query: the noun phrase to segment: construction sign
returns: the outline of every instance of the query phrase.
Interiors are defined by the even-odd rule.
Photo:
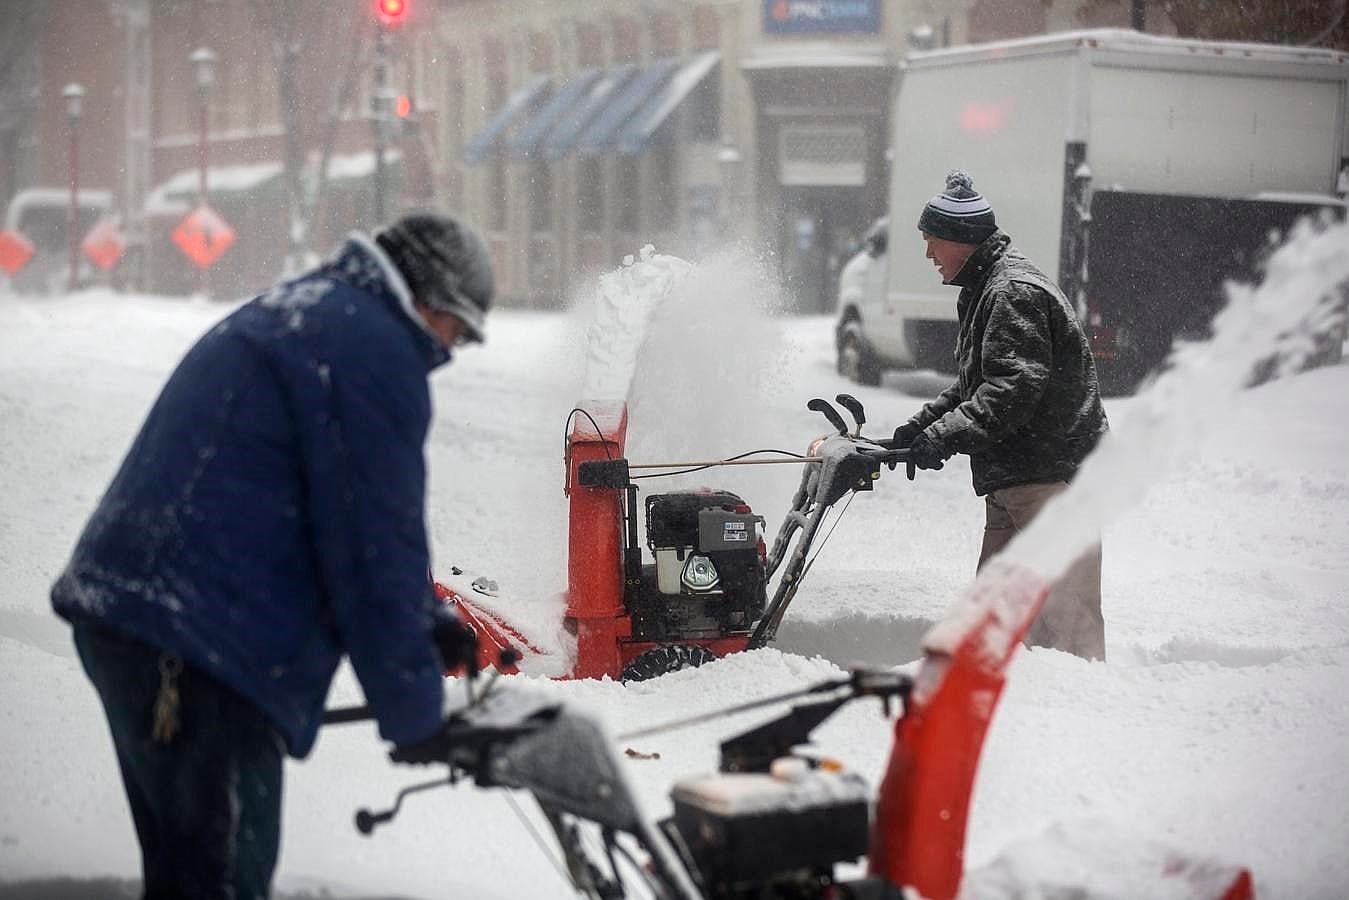
[[[104,271],[110,271],[116,266],[126,249],[125,241],[115,223],[111,219],[103,218],[86,235],[81,246],[84,253],[98,268]]]
[[[173,230],[171,238],[183,253],[200,269],[208,268],[234,243],[236,235],[230,225],[209,206],[201,205],[192,210]]]
[[[8,275],[13,276],[24,267],[34,254],[34,249],[31,243],[20,233],[11,229],[2,229],[0,233],[0,266]]]

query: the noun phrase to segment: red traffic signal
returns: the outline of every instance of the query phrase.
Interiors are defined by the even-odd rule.
[[[376,12],[381,23],[387,27],[403,24],[407,16],[409,5],[408,0],[375,0]]]

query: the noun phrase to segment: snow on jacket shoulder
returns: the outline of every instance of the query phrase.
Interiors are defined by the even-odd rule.
[[[53,607],[68,620],[98,623],[178,655],[265,710],[296,757],[312,748],[330,681],[344,651],[348,655],[385,738],[398,743],[427,736],[441,723],[442,674],[428,635],[432,605],[424,511],[425,473],[423,447],[432,414],[426,375],[450,355],[414,317],[406,286],[374,243],[355,235],[331,261],[301,278],[280,285],[242,306],[203,336],[171,375],[52,592]]]
[[[930,431],[946,450],[969,454],[974,490],[979,496],[1007,486],[1069,480],[1109,426],[1100,397],[1094,360],[1075,313],[1058,288],[1010,243],[1008,236],[1000,230],[976,249],[953,281],[962,287],[958,302],[960,328],[956,351],[958,378],[954,385],[920,411],[913,421]]]

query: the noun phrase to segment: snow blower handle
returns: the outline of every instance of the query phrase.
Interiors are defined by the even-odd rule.
[[[812,398],[807,404],[808,409],[822,413],[834,428],[838,434],[846,436],[848,433],[846,424],[835,408],[825,400],[821,398]]]
[[[545,729],[562,714],[562,704],[543,696],[522,692],[493,691],[484,693],[474,705],[448,713],[440,728],[431,736],[415,744],[394,748],[390,755],[392,762],[411,764],[444,764],[450,769],[448,775],[402,788],[396,795],[392,805],[380,812],[362,808],[355,813],[355,827],[361,834],[370,835],[377,826],[395,819],[405,798],[414,793],[454,784],[460,776],[470,776],[479,787],[500,786],[497,759],[510,753],[516,743]],[[324,711],[323,724],[360,721],[373,718],[368,706]]]
[[[846,393],[836,395],[835,402],[846,408],[855,420],[856,426],[852,435],[859,438],[862,426],[866,422],[866,418],[863,406],[854,396]]]
[[[895,447],[895,438],[875,440],[875,444],[884,448],[884,452],[877,455],[880,461],[884,463],[893,471],[898,463],[904,463],[907,477],[909,481],[914,481],[916,476],[916,465],[909,457],[910,453],[907,447]]]

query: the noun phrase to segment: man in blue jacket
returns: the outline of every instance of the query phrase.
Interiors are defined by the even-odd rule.
[[[443,725],[442,663],[430,638],[437,605],[432,593],[425,521],[425,442],[432,414],[427,377],[461,345],[480,340],[495,286],[481,238],[453,217],[408,216],[371,238],[355,233],[330,261],[249,301],[202,336],[171,375],[52,592],[54,610],[71,622],[79,656],[105,707],[140,844],[146,897],[266,897],[278,852],[283,754],[304,757],[313,746],[329,684],[343,655],[348,656],[384,737],[409,761],[426,760]]]

